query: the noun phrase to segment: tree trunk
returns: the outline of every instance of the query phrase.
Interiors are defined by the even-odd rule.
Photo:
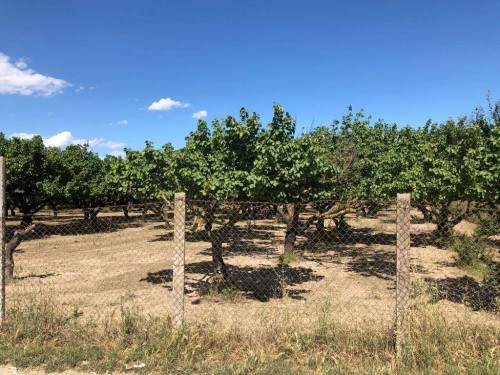
[[[147,213],[149,208],[147,206],[143,206],[142,209],[142,220],[145,221],[146,221]]]
[[[344,234],[348,232],[349,228],[349,226],[345,220],[344,215],[339,216],[339,217],[334,219],[334,221],[339,232]]]
[[[316,223],[316,227],[318,234],[323,235],[325,232],[325,223],[323,218],[318,218]]]
[[[223,240],[221,234],[218,230],[210,232],[211,248],[214,268],[213,273],[213,279],[216,286],[219,291],[224,285],[228,279],[228,270],[223,258],[223,246],[222,248]]]
[[[53,204],[51,208],[52,208],[53,212],[53,217],[56,218],[58,217],[58,209],[56,204]]]
[[[23,216],[22,215],[21,226],[23,227],[27,227],[32,224],[33,219],[32,217],[31,210],[27,208],[26,208],[22,210]]]
[[[210,234],[210,233],[212,230],[212,226],[213,226],[212,222],[207,222],[209,221],[205,222],[204,227],[204,231],[205,229],[206,234]]]
[[[127,221],[129,218],[129,211],[128,207],[124,206],[123,208],[122,206],[123,215],[124,213],[124,217]]]
[[[295,244],[300,225],[299,220],[299,208],[294,204],[290,203],[286,205],[287,213],[283,216],[287,226],[285,237],[285,241],[284,250],[285,253],[293,253],[295,250]]]
[[[432,217],[431,213],[424,203],[420,203],[422,204],[418,204],[417,209],[422,213],[424,222],[430,222],[432,221]]]
[[[451,235],[452,229],[452,225],[449,221],[450,213],[449,207],[446,205],[444,205],[436,216],[436,221],[437,229],[436,233],[438,238],[443,239],[447,238]]]
[[[93,225],[95,225],[97,221],[97,216],[99,212],[99,210],[91,209],[90,214],[90,220]]]
[[[88,208],[83,210],[84,214],[84,220],[92,225],[95,225],[97,222],[97,216],[100,211],[100,209]]]
[[[16,213],[13,207],[10,208],[10,213],[12,217],[15,217],[16,215]]]
[[[21,243],[26,235],[30,233],[35,227],[35,225],[31,225],[26,228],[15,231],[13,236],[8,243],[5,244],[6,266],[6,273],[7,279],[12,279],[14,275],[14,260],[13,253]]]

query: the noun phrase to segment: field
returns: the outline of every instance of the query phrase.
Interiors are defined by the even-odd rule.
[[[239,221],[223,245],[232,284],[220,293],[213,293],[209,278],[213,269],[209,241],[188,228],[186,235],[186,317],[188,321],[219,320],[227,327],[234,323],[256,329],[260,321],[279,318],[284,314],[293,314],[294,319],[308,319],[317,312],[326,310],[338,321],[362,322],[371,321],[389,326],[393,324],[395,305],[395,210],[389,207],[374,217],[347,216],[348,232],[337,232],[333,222],[327,221],[322,236],[312,229],[297,238],[296,248],[301,249],[301,255],[287,264],[282,261],[285,226],[271,217]],[[15,278],[7,285],[7,296],[9,300],[34,292],[52,295],[60,304],[84,317],[109,316],[125,307],[151,316],[168,316],[171,310],[172,258],[173,250],[172,231],[155,212],[131,208],[128,219],[116,208],[101,212],[95,225],[89,226],[83,219],[81,212],[74,210],[61,211],[55,219],[50,211],[41,212],[35,219],[36,229],[21,245],[15,255]],[[435,247],[431,239],[434,226],[421,220],[419,212],[414,209],[411,258],[414,284],[419,291],[434,292],[434,302],[447,317],[498,324],[497,315],[473,307],[480,279],[457,266],[455,252]],[[463,232],[471,232],[474,224],[462,222],[456,228]],[[19,223],[14,217],[9,219],[8,228]]]
[[[230,278],[221,291],[214,288],[211,243],[197,223],[196,207],[187,207],[186,242],[185,329],[178,336],[173,332],[170,317],[172,306],[173,214],[170,207],[164,213],[152,206],[128,207],[126,219],[121,207],[103,208],[95,222],[88,222],[80,210],[60,210],[56,218],[51,211],[42,211],[34,218],[35,228],[15,251],[15,276],[7,285],[7,325],[0,340],[0,363],[60,371],[68,368],[101,372],[123,370],[124,365],[146,362],[147,372],[168,373],[350,373],[443,373],[460,373],[464,367],[476,368],[478,373],[494,373],[498,370],[499,314],[482,304],[480,275],[459,267],[457,253],[437,246],[434,236],[435,225],[424,222],[419,210],[412,210],[412,243],[411,252],[412,288],[410,325],[399,360],[394,355],[396,210],[389,205],[375,216],[346,215],[342,231],[332,220],[326,220],[322,231],[313,226],[298,236],[295,243],[297,254],[288,258],[283,255],[286,227],[263,205],[258,213],[240,220],[229,230],[222,232],[224,257]],[[455,227],[455,232],[471,236],[477,224],[464,220]],[[19,225],[19,217],[8,217],[7,226],[10,236]],[[498,237],[488,239],[498,253]],[[306,220],[313,211],[306,209],[303,214]]]

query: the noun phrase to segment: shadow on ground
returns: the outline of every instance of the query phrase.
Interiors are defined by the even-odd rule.
[[[493,311],[498,309],[497,300],[500,296],[498,292],[495,288],[482,285],[473,278],[468,276],[454,278],[448,277],[442,279],[426,278],[425,280],[428,284],[430,293],[435,295],[437,300],[447,300],[456,303],[465,305],[476,311],[483,310]]]
[[[289,287],[312,281],[320,281],[324,276],[317,275],[312,269],[304,267],[292,267],[280,265],[276,267],[265,267],[267,266],[253,267],[248,266],[240,267],[227,264],[230,280],[232,285],[240,294],[246,298],[258,300],[262,302],[266,302],[273,298],[282,298],[285,296],[295,299],[304,299],[303,295],[309,292],[306,290],[289,289]],[[211,261],[204,261],[202,262],[193,263],[185,265],[186,279],[186,294],[195,292],[200,296],[206,295],[210,287],[209,276],[212,272],[213,266]],[[170,290],[173,274],[172,270],[168,269],[152,273],[148,273],[146,277],[140,280],[161,286],[162,284]],[[201,277],[197,279],[194,274]]]

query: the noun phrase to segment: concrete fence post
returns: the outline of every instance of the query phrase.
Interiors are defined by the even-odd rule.
[[[5,272],[6,264],[6,255],[5,250],[6,243],[6,230],[5,226],[6,206],[6,162],[4,157],[0,157],[0,325],[4,325],[3,324],[5,320],[6,302],[5,288],[6,278]]]
[[[397,233],[396,244],[396,314],[395,329],[396,351],[397,356],[401,353],[402,341],[404,336],[410,310],[411,297],[410,260],[409,256],[410,248],[410,231],[411,227],[410,218],[410,194],[397,194],[397,216],[396,229]]]
[[[177,330],[181,327],[184,321],[184,296],[185,278],[184,274],[185,260],[185,218],[186,210],[185,193],[181,192],[182,193],[176,193],[174,199],[174,243],[173,266],[172,309],[174,330]]]

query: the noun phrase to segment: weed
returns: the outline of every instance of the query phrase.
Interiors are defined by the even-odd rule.
[[[330,304],[324,304],[308,314],[309,321],[305,322],[290,314],[276,322],[271,319],[255,323],[260,328],[249,331],[217,321],[187,325],[179,332],[174,332],[170,319],[147,316],[123,307],[118,316],[111,316],[99,322],[66,313],[48,297],[34,296],[28,301],[10,304],[9,317],[0,333],[0,364],[10,363],[19,368],[42,367],[49,372],[73,368],[88,372],[95,371],[100,373],[123,370],[125,364],[144,362],[146,366],[144,373],[234,374],[432,374],[463,374],[465,369],[472,374],[498,374],[500,369],[499,357],[500,333],[498,328],[477,325],[472,322],[449,322],[442,319],[436,305],[431,306],[421,298],[417,298],[418,303],[414,306],[403,348],[398,363],[393,349],[394,341],[392,327],[382,324],[341,322],[331,313]]]
[[[278,258],[279,265],[280,264],[284,265],[288,265],[291,263],[302,259],[302,254],[298,252],[283,252]]]

